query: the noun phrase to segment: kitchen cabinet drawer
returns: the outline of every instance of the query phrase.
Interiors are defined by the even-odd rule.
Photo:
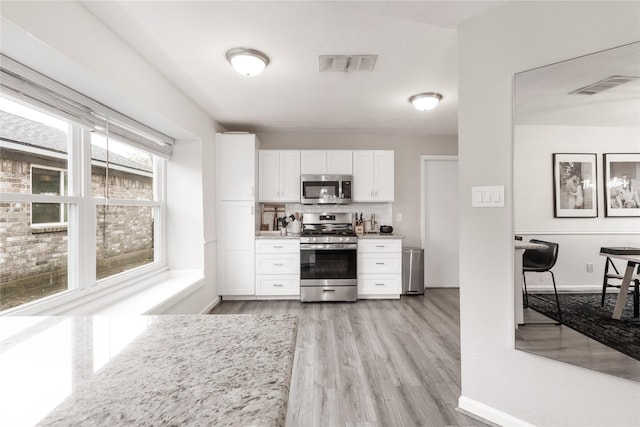
[[[256,253],[289,253],[294,254],[299,253],[300,244],[298,239],[257,239],[255,242],[255,247]]]
[[[256,260],[255,271],[257,275],[264,274],[299,274],[300,268],[300,259],[299,254],[256,254]]]
[[[397,295],[401,293],[401,276],[396,274],[397,275],[376,275],[374,278],[366,275],[360,275],[358,278],[358,295]]]
[[[401,253],[387,253],[373,254],[371,255],[358,253],[358,273],[365,274],[382,274],[401,273]]]
[[[258,275],[256,278],[256,294],[260,296],[279,295],[291,295],[295,296],[300,294],[300,280],[298,275],[287,275],[283,276],[273,275]]]
[[[358,242],[358,253],[401,253],[402,243],[400,239],[377,239],[373,240],[365,239],[359,239]]]

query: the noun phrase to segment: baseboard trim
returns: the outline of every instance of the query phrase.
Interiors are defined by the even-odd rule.
[[[201,310],[199,314],[207,314],[221,302],[221,298],[218,296],[208,305],[202,310]]]
[[[500,426],[510,426],[533,427],[535,426],[520,419],[482,403],[464,396],[460,396],[458,402],[458,410],[463,413],[484,422],[488,422],[490,424]]]

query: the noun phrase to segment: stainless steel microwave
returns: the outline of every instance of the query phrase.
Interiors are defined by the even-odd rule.
[[[352,183],[353,179],[352,175],[301,175],[301,204],[347,204],[351,203],[352,197]]]

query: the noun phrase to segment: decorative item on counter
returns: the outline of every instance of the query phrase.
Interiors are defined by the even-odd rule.
[[[279,220],[281,224],[281,235],[286,235],[287,233],[294,234],[299,234],[301,231],[301,222],[296,219],[295,215],[291,214],[281,218]],[[296,229],[298,231],[292,231]]]
[[[261,224],[260,227],[260,231],[268,231],[269,229],[269,224]]]
[[[266,230],[260,229],[263,231],[268,231],[272,230],[274,231],[278,231],[280,227],[279,226],[280,224],[278,216],[279,213],[284,213],[285,205],[262,205],[262,224],[268,225]]]
[[[389,234],[393,232],[393,227],[389,225],[381,225],[380,228],[380,233],[387,234]]]
[[[302,222],[294,215],[292,220],[289,224],[287,229],[289,233],[295,235],[299,235],[301,232],[302,226]]]
[[[358,235],[363,235],[365,231],[364,227],[363,214],[364,213],[360,213],[359,218],[357,212],[355,215],[355,221],[354,232]]]

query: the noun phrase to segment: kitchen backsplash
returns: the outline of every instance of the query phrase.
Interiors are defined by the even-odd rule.
[[[306,212],[315,213],[332,212],[340,213],[345,212],[363,214],[363,219],[367,220],[371,218],[371,214],[375,214],[377,225],[392,225],[392,213],[393,203],[354,203],[347,205],[313,205],[291,204],[285,204],[286,213],[291,214],[295,212],[299,212],[303,214]]]

